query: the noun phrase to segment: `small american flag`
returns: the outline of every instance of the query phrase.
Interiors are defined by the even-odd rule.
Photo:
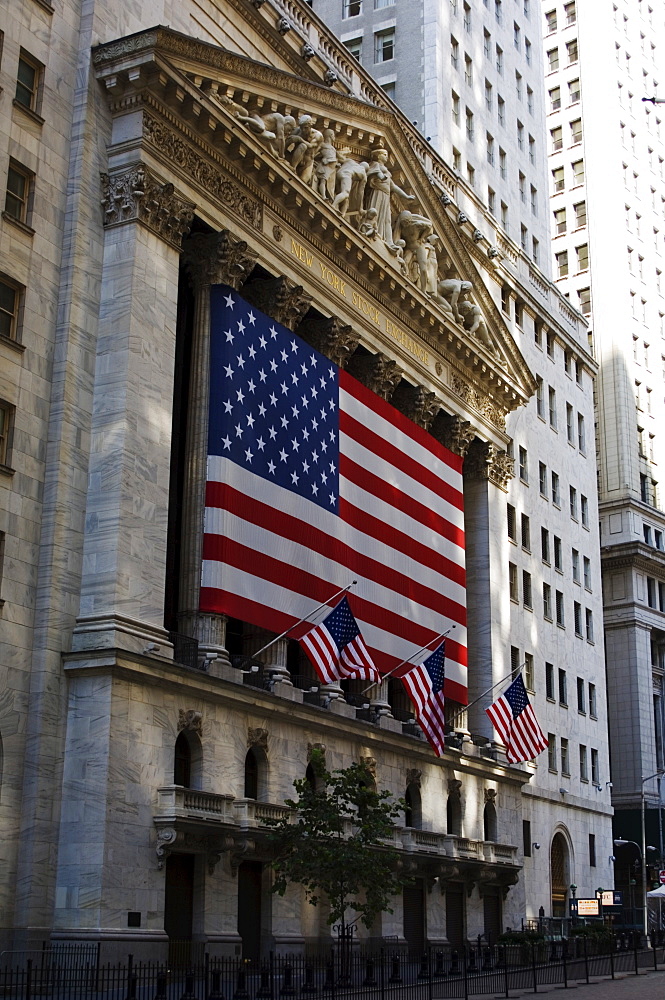
[[[331,683],[338,680],[351,678],[369,680],[379,684],[380,675],[367,649],[346,597],[344,597],[326,617],[300,640],[307,652],[317,672],[324,683]]]
[[[532,760],[547,747],[548,743],[538,723],[532,707],[529,701],[521,675],[518,675],[506,691],[486,711],[506,749],[507,759],[514,763]]]
[[[415,706],[417,719],[427,739],[438,756],[444,752],[444,737],[445,727],[444,704],[445,658],[445,639],[431,655],[426,658],[423,663],[415,667],[402,676],[403,683],[411,700]]]

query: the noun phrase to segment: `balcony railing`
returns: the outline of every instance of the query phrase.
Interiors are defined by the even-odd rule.
[[[278,804],[263,802],[245,798],[246,799],[236,799],[233,803],[234,819],[242,828],[266,826],[266,820],[278,820],[290,814],[290,809],[286,806]]]
[[[175,819],[182,818],[189,818],[211,820],[224,823],[233,822],[233,796],[193,789],[174,785],[158,788],[158,802],[157,817],[162,818],[171,817]]]

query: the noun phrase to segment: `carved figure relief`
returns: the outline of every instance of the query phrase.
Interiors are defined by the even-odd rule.
[[[202,713],[194,710],[187,710],[179,709],[178,731],[185,730],[195,732],[200,736],[202,732]]]
[[[393,182],[391,173],[387,166],[388,158],[388,150],[380,148],[373,151],[369,168],[367,174],[367,184],[369,191],[366,201],[366,207],[376,209],[377,215],[377,230],[382,239],[390,246],[394,243],[392,227],[391,210],[391,195],[396,197],[399,202],[410,203],[416,201],[415,196],[406,193]]]

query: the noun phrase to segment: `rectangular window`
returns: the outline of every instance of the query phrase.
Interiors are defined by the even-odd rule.
[[[518,588],[517,567],[515,563],[509,562],[509,591],[510,599],[515,602],[519,601]]]
[[[557,14],[556,10],[552,10],[545,13],[546,29],[547,33],[553,33],[557,31]]]
[[[587,221],[586,202],[583,201],[574,205],[573,209],[575,213],[575,222],[576,228],[581,228],[586,226]]]
[[[596,847],[595,834],[590,832],[588,836],[589,844],[589,867],[596,867]]]
[[[21,49],[19,58],[15,99],[18,104],[33,112],[39,112],[39,86],[41,74],[41,65],[29,55],[25,50]]]
[[[465,53],[464,64],[465,62],[465,81],[467,85],[471,86],[473,82],[473,66],[471,57]]]
[[[551,621],[552,615],[551,588],[549,584],[543,583],[543,614],[544,618]]]
[[[557,590],[555,593],[556,622],[559,627],[565,627],[564,597],[562,592]]]
[[[572,65],[578,62],[578,46],[577,39],[574,39],[569,42],[566,45],[567,54],[568,58],[568,65]]]
[[[530,66],[532,62],[532,45],[529,39],[525,37],[525,60],[527,65]]]
[[[571,518],[577,520],[578,516],[577,495],[577,491],[574,487],[570,486],[569,489],[569,498],[570,514]]]
[[[485,99],[486,107],[488,111],[492,111],[493,105],[493,89],[491,84],[487,81],[485,81]]]
[[[524,683],[528,691],[535,691],[535,680],[534,657],[532,653],[525,652],[524,657]]]
[[[498,122],[501,126],[505,126],[505,102],[501,95],[498,95],[497,102],[497,118]]]
[[[456,70],[458,69],[459,61],[459,45],[456,39],[452,35],[450,42],[451,48],[451,63],[452,67]]]
[[[362,38],[357,38],[344,42],[345,46],[351,55],[359,61],[361,61],[362,55]]]
[[[592,610],[587,608],[585,611],[585,617],[586,639],[589,642],[594,642],[593,614]]]
[[[549,531],[546,527],[541,527],[541,555],[542,561],[549,564],[550,560]]]
[[[533,115],[534,111],[534,94],[532,88],[529,86],[527,86],[527,109],[529,113]]]
[[[558,111],[561,107],[561,91],[559,86],[549,89],[549,108],[550,112]]]
[[[554,193],[560,193],[564,191],[565,187],[565,182],[564,167],[560,166],[552,170],[553,189]]]
[[[574,413],[572,404],[566,402],[566,417],[567,439],[568,443],[572,445],[575,441],[574,432]]]
[[[589,526],[589,515],[588,500],[586,496],[582,495],[580,497],[581,520],[583,527],[588,528]]]
[[[567,27],[576,23],[576,4],[573,0],[571,2],[564,4],[564,13],[566,20]]]
[[[452,116],[454,124],[459,126],[460,122],[460,99],[458,95],[453,91],[451,94],[451,100]]]
[[[558,671],[558,684],[559,702],[562,707],[567,707],[568,704],[567,699],[567,678],[566,671],[560,668]]]
[[[486,133],[486,151],[487,161],[490,165],[494,165],[494,139],[490,133]]]
[[[465,31],[470,32],[471,30],[471,9],[468,3],[465,2],[463,8],[463,22]]]
[[[507,159],[506,152],[500,148],[499,151],[499,156],[500,176],[504,181],[507,177]],[[508,207],[502,202],[501,209],[502,207],[502,223],[507,232],[508,214]]]
[[[580,744],[579,747],[579,758],[580,780],[584,782],[588,782],[588,768],[587,749],[586,745]]]
[[[11,284],[5,279],[0,277],[0,335],[9,339],[15,340],[17,336],[19,300],[19,292],[17,287]]]
[[[362,0],[344,0],[343,9],[343,18],[358,16],[362,13]]]
[[[521,31],[519,26],[515,21],[513,28],[514,34],[514,47],[519,51],[521,44]]]
[[[496,203],[496,196],[495,192],[492,188],[488,187],[488,193],[487,198],[488,208],[492,215],[495,215]]]
[[[484,55],[487,59],[491,59],[491,36],[490,32],[484,29],[483,40],[484,38]]]
[[[569,97],[569,102],[571,105],[579,102],[581,93],[580,88],[580,79],[576,79],[568,82]]]
[[[545,663],[546,685],[546,696],[548,700],[553,701],[555,700],[554,682],[554,667],[552,663],[547,662]]]
[[[552,733],[548,733],[547,742],[548,740],[548,767],[550,771],[557,772],[557,757],[556,736]]]
[[[585,178],[584,160],[580,160],[573,163],[572,164],[574,185],[583,185]]]
[[[591,770],[592,782],[596,785],[600,784],[598,749],[591,748]]]
[[[522,482],[528,483],[528,455],[527,450],[521,446],[519,448],[519,477]]]
[[[585,683],[583,678],[579,677],[577,679],[577,710],[582,714],[586,714],[585,693]]]
[[[591,591],[591,566],[590,559],[586,555],[583,559],[583,569],[584,585],[585,589]]]
[[[571,140],[572,144],[580,143],[583,137],[582,126],[582,119],[577,119],[570,122],[571,136]]]
[[[515,542],[517,537],[516,524],[516,515],[515,508],[512,504],[507,504],[507,527],[508,537]]]
[[[467,106],[466,111],[466,131],[467,137],[471,143],[473,142],[474,136],[474,116],[471,110]]]
[[[25,168],[14,160],[10,160],[7,177],[7,183],[5,207],[5,213],[13,219],[24,224],[29,224],[30,198],[32,189],[33,175]]]
[[[580,583],[580,566],[579,553],[577,549],[573,548],[572,548],[571,553],[572,575],[574,583]]]
[[[553,471],[551,474],[551,491],[552,501],[555,505],[560,506],[560,484],[559,475]]]
[[[547,52],[547,61],[549,72],[556,72],[559,68],[559,51],[557,46]]]
[[[555,235],[560,235],[565,234],[567,229],[566,208],[561,208],[554,211],[554,223]]]
[[[510,650],[510,657],[511,673],[514,678],[517,674],[520,667],[520,651],[518,647],[511,645]]]
[[[375,34],[375,63],[380,63],[392,60],[395,55],[395,31],[393,29]]]
[[[563,775],[570,775],[569,760],[569,742],[567,738],[562,737],[560,743],[561,771]]]
[[[527,571],[522,571],[523,597],[523,603],[526,608],[532,609],[533,605],[531,574]]]
[[[578,309],[586,316],[590,315],[591,311],[591,293],[590,288],[578,289]]]
[[[553,535],[553,542],[554,564],[556,570],[563,573],[562,548],[562,541],[559,536]]]
[[[577,271],[579,272],[587,270],[589,265],[588,260],[588,245],[584,244],[576,248],[577,266]]]
[[[532,855],[531,826],[530,821],[526,820],[522,820],[523,846],[523,857],[531,857]]]
[[[515,77],[516,83],[516,95],[518,100],[522,102],[523,96],[523,79],[520,73],[516,71]]]
[[[583,637],[582,626],[582,610],[581,606],[579,602],[574,602],[574,621],[575,635],[581,638]]]
[[[586,450],[585,429],[584,416],[578,413],[577,418],[577,428],[578,448],[581,453],[584,454]]]
[[[565,277],[569,274],[568,251],[564,250],[555,255],[557,271],[557,277],[560,278]]]
[[[550,130],[551,144],[551,151],[556,152],[562,149],[563,145],[563,130],[562,126],[556,126]]]
[[[12,433],[15,408],[6,401],[0,400],[0,466],[9,467],[10,463],[11,449],[11,437]]]
[[[547,466],[543,463],[539,461],[539,491],[542,496],[547,497]]]
[[[548,389],[548,404],[549,420],[550,426],[555,430],[557,426],[556,391],[551,385]]]
[[[499,74],[503,76],[503,51],[501,47],[497,45],[495,50],[496,54],[496,69]]]
[[[536,160],[536,147],[535,140],[533,136],[529,135],[529,160],[531,164],[535,164]]]
[[[588,686],[588,697],[589,713],[592,718],[597,719],[597,713],[596,688],[595,684],[590,682]]]
[[[522,512],[521,517],[521,542],[522,546],[525,550],[530,551],[530,517]]]

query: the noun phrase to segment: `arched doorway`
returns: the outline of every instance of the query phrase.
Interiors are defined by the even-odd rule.
[[[551,897],[551,911],[553,917],[567,917],[567,898],[570,879],[569,870],[569,851],[567,842],[562,833],[558,832],[554,835],[551,846],[550,855]]]

